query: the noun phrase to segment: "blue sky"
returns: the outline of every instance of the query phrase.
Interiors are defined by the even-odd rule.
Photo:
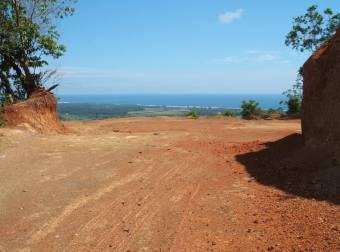
[[[61,42],[67,46],[66,55],[51,64],[59,71],[61,85],[58,89],[57,94],[107,94],[130,93],[217,93],[278,94],[291,86],[295,79],[297,69],[306,59],[307,55],[292,51],[284,45],[285,36],[290,29],[293,17],[303,14],[309,5],[318,4],[321,10],[329,6],[336,11],[340,11],[338,0],[317,1],[303,0],[288,0],[284,1],[262,0],[177,0],[168,1],[143,0],[80,0],[76,7],[75,15],[60,22]]]

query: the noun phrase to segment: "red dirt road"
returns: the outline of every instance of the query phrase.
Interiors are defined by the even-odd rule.
[[[0,129],[0,251],[297,251],[340,251],[339,229],[340,211],[339,205],[327,199],[323,200],[290,193],[274,184],[266,183],[251,174],[253,170],[245,162],[241,162],[243,155],[255,154],[253,158],[256,162],[256,153],[266,148],[263,143],[280,139],[300,131],[300,121],[246,121],[235,119],[211,118],[190,119],[189,118],[136,118],[81,122],[69,122],[65,125],[75,133],[64,135],[43,135],[15,129]]]

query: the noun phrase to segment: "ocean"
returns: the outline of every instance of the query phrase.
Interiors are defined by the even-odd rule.
[[[285,98],[281,95],[275,94],[271,95],[251,94],[119,94],[115,95],[58,95],[58,102],[61,103],[101,104],[122,105],[156,106],[177,107],[190,107],[221,108],[236,109],[240,107],[243,100],[254,100],[260,103],[261,108],[265,109],[272,108],[278,108],[280,105],[280,101]]]

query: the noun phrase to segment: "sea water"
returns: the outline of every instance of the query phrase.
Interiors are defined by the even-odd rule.
[[[223,108],[227,108],[231,109],[236,108],[240,108],[243,100],[254,100],[259,102],[261,108],[265,109],[272,108],[278,108],[280,105],[280,101],[284,100],[283,96],[279,94],[118,94],[114,95],[110,94],[111,95],[58,95],[58,103],[73,103],[96,104],[128,105],[155,106],[178,107],[200,107]]]

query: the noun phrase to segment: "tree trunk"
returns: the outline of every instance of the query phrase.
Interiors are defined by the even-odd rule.
[[[28,66],[27,62],[23,56],[20,60],[20,64],[25,73],[25,77],[23,81],[23,86],[27,93],[28,97],[32,94],[32,93],[37,87],[37,86],[33,77]]]
[[[13,68],[17,75],[19,77],[23,79],[23,77],[24,77],[22,72],[20,68],[15,62],[16,61],[7,55],[4,55],[4,58],[5,62]]]
[[[0,73],[0,78],[3,86],[5,87],[7,94],[11,95],[14,100],[15,96],[15,95],[11,87],[7,77],[6,76],[1,70]]]
[[[26,92],[28,97],[30,97],[32,93],[37,87],[35,80],[33,77],[33,76],[30,71],[29,67],[27,63],[27,58],[24,52],[22,52],[19,61],[20,65],[23,70],[25,74],[25,76],[23,79],[22,85]],[[16,22],[16,23],[19,28],[20,25],[20,2],[17,0],[11,0],[15,10]],[[16,69],[15,69],[16,71],[18,70]]]

